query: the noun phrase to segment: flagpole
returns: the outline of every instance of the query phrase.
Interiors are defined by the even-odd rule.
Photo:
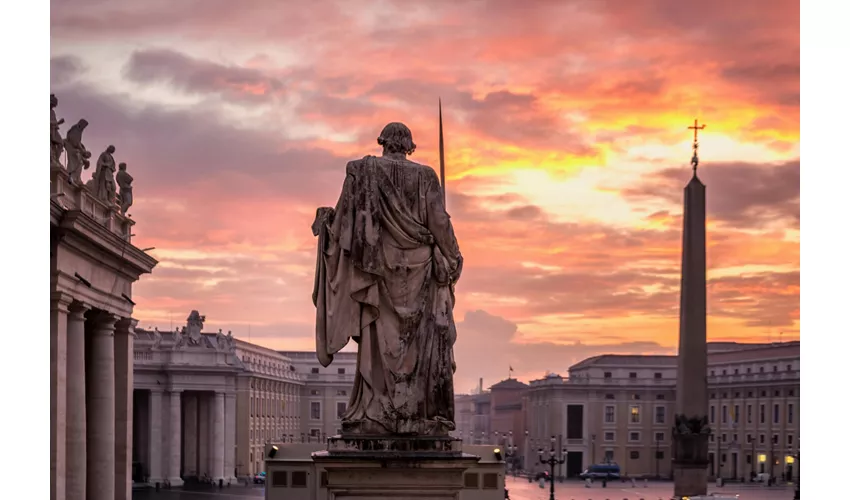
[[[440,172],[440,180],[442,191],[442,199],[445,209],[446,203],[446,195],[445,172],[444,147],[442,114],[441,107],[441,99],[438,99],[439,119],[439,150]]]

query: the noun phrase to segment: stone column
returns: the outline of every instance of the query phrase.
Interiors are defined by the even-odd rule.
[[[132,500],[132,460],[133,404],[133,365],[135,329],[138,320],[123,318],[116,323],[115,330],[115,436],[115,500]]]
[[[65,485],[66,471],[67,407],[67,339],[69,306],[72,302],[72,296],[59,292],[51,294],[50,339],[51,382],[50,471],[50,500],[62,500],[66,498],[66,489]]]
[[[164,484],[163,453],[162,447],[163,429],[163,390],[150,390],[149,417],[149,455],[148,459],[149,477],[149,482],[153,485],[158,482]]]
[[[224,479],[224,462],[225,430],[225,394],[222,392],[216,392],[214,397],[213,414],[212,453],[212,466],[211,477],[216,482],[220,479]]]
[[[225,397],[225,420],[224,424],[225,428],[224,435],[224,476],[226,481],[236,483],[235,468],[236,425],[236,393],[228,393]]]
[[[181,395],[182,391],[177,389],[170,390],[168,419],[169,427],[168,443],[169,453],[167,478],[172,486],[181,486],[183,482],[180,476],[181,458]]]
[[[199,476],[198,463],[198,400],[197,393],[190,395],[184,395],[185,404],[184,433],[184,472],[186,476]]]
[[[86,376],[85,353],[85,314],[90,306],[76,301],[70,304],[67,327],[67,360],[66,439],[65,462],[66,466],[65,481],[65,498],[69,500],[86,500],[86,449],[87,445],[86,428]]]
[[[86,483],[88,500],[112,500],[116,499],[115,484],[115,420],[116,410],[115,389],[116,385],[115,373],[114,332],[115,324],[118,318],[113,314],[99,310],[92,318],[92,329],[90,338],[89,383],[87,387],[87,413]]]

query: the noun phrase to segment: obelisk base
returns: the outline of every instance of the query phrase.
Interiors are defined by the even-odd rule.
[[[707,418],[698,418],[686,419],[677,415],[676,421],[677,425],[673,436],[674,440],[673,459],[674,499],[703,496],[707,494],[708,472],[708,448],[710,432],[707,427]]]
[[[460,452],[459,440],[450,439],[382,438],[363,438],[355,439],[338,437],[329,439],[328,451],[314,452],[312,457],[315,464],[327,473],[327,500],[384,500],[388,499],[407,500],[458,500],[464,485],[463,477],[465,472],[478,464],[480,457]]]

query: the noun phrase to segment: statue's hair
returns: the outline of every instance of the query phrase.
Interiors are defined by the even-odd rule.
[[[392,122],[385,126],[377,140],[377,143],[390,153],[403,153],[410,156],[415,150],[416,146],[412,139],[412,134],[409,128],[401,122]]]

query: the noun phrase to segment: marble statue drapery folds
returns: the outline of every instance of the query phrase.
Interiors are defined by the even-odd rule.
[[[343,415],[343,435],[409,435],[444,436],[454,429],[453,346],[456,338],[453,285],[459,277],[462,259],[450,219],[443,204],[440,184],[433,169],[407,160],[402,153],[382,157],[369,156],[349,163],[341,195],[335,208],[319,208],[313,227],[314,235],[319,236],[316,276],[313,299],[317,309],[317,355],[323,365],[328,366],[336,353],[352,339],[358,343],[358,361],[355,385],[347,412]]]

